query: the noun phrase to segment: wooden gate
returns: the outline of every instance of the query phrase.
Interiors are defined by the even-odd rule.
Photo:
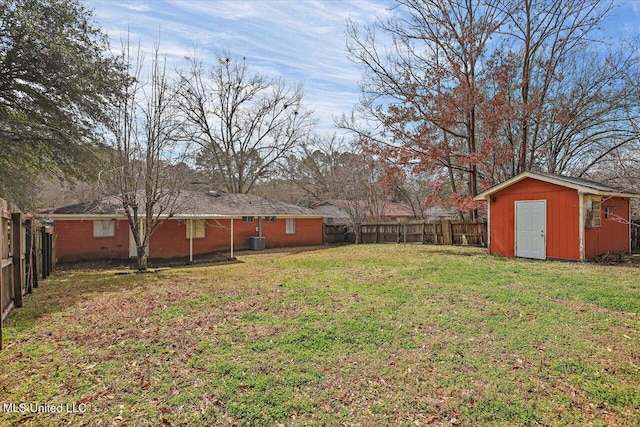
[[[33,217],[24,214],[15,206],[0,198],[0,252],[1,256],[0,267],[0,347],[2,350],[2,323],[12,309],[21,307],[23,303],[23,296],[33,291],[38,285],[38,280],[46,278],[52,271],[54,264],[55,241],[52,226],[42,226]]]

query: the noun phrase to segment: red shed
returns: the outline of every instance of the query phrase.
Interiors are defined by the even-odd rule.
[[[630,252],[630,199],[640,195],[617,188],[583,179],[541,173],[525,172],[478,195],[474,200],[487,202],[489,253],[504,256],[543,259],[588,260],[607,253]]]

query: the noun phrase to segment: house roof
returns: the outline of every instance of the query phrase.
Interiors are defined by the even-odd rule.
[[[456,218],[458,214],[457,210],[451,207],[435,206],[431,206],[423,209],[424,215],[427,218]]]
[[[187,218],[200,217],[205,218],[251,216],[316,217],[323,217],[322,213],[315,210],[294,205],[262,198],[254,195],[207,192],[183,191],[178,196],[176,213],[172,216],[179,218]],[[100,199],[59,208],[50,213],[50,217],[79,216],[125,216],[121,201],[118,196],[108,196]]]
[[[621,188],[615,187],[581,178],[577,178],[551,174],[534,172],[524,172],[485,191],[477,195],[474,199],[475,201],[487,200],[491,195],[524,179],[530,178],[574,189],[582,194],[608,196],[629,197],[639,198],[640,194]]]

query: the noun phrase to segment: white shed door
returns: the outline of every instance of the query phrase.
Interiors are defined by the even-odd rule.
[[[546,246],[545,242],[546,230],[546,201],[521,201],[515,203],[516,213],[516,256],[525,258],[542,259],[546,259]]]

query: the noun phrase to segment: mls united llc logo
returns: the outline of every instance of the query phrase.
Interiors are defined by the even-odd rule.
[[[11,403],[2,403],[2,412],[5,413],[76,413],[80,414],[86,412],[87,408],[87,405],[83,403],[78,404],[74,403],[70,403],[55,405],[35,403],[36,402],[28,403],[19,403],[11,402]]]

